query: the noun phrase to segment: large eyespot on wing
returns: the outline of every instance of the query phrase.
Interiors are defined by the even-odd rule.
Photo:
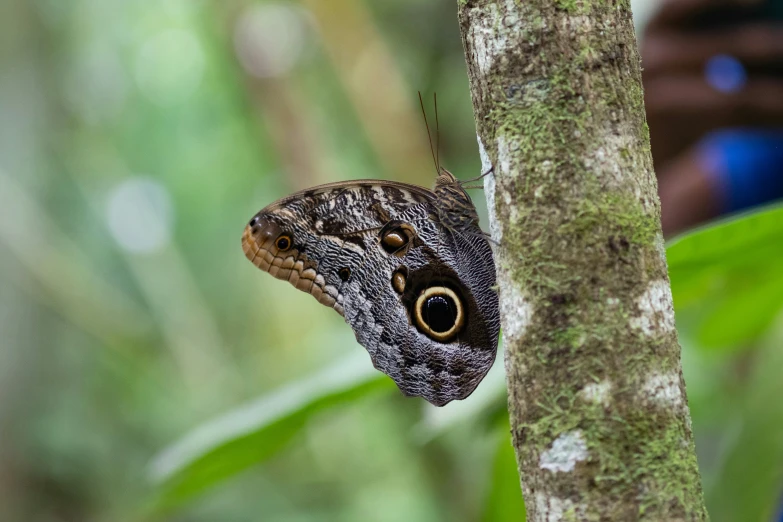
[[[483,324],[481,314],[470,291],[458,278],[455,272],[445,265],[438,266],[431,264],[415,270],[405,270],[405,283],[401,297],[401,301],[407,312],[410,324],[421,334],[439,343],[447,344],[467,335],[465,329],[475,322],[477,327],[483,328]],[[394,285],[399,272],[394,272],[392,284]]]
[[[449,287],[440,285],[435,285],[426,288],[421,292],[413,306],[412,314],[415,325],[421,332],[434,340],[441,342],[447,342],[451,340],[461,331],[465,324],[465,308],[459,295]]]
[[[403,327],[384,328],[378,344],[385,348],[374,355],[373,360],[377,368],[390,375],[406,395],[420,396],[437,406],[442,406],[453,400],[463,399],[470,395],[486,374],[495,359],[498,330],[496,321],[491,317],[494,309],[483,309],[474,293],[490,291],[487,285],[476,284],[469,286],[449,266],[432,262],[417,266],[415,250],[408,258],[416,268],[399,269],[392,272],[390,284],[400,298],[407,324]],[[385,351],[393,352],[390,357]]]

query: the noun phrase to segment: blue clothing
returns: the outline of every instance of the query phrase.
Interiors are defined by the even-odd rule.
[[[702,140],[699,151],[701,164],[710,177],[719,199],[721,213],[735,212],[783,198],[783,129],[766,130],[762,129],[730,129],[712,133]]]

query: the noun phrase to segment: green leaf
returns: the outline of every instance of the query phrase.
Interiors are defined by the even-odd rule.
[[[754,363],[741,389],[736,391],[741,394],[738,406],[734,411],[733,423],[724,423],[722,430],[713,430],[707,436],[714,438],[721,434],[724,450],[718,456],[718,468],[712,481],[705,481],[705,494],[711,518],[715,522],[752,521],[772,520],[779,506],[781,484],[783,477],[783,401],[781,401],[780,374],[783,367],[783,351],[778,340],[783,332],[777,327],[775,334],[777,338],[756,352]]]
[[[242,406],[196,428],[180,440],[164,450],[151,462],[149,469],[151,479],[159,488],[154,504],[157,510],[174,507],[193,495],[250,466],[268,459],[282,448],[298,433],[313,413],[363,397],[376,390],[392,390],[394,386],[391,380],[373,368],[363,352],[314,375],[285,387],[246,405]]]
[[[757,261],[758,253],[783,252],[783,205],[775,205],[719,221],[707,227],[701,228],[673,240],[667,248],[667,258],[670,271],[678,272],[683,270],[713,266],[724,266],[747,260]]]
[[[703,346],[714,347],[736,346],[756,338],[765,332],[783,307],[783,272],[776,270],[764,271],[765,276],[764,281],[755,281],[743,289],[733,291],[731,297],[721,299],[699,326],[697,335],[697,339]]]
[[[714,349],[741,348],[766,331],[783,306],[783,206],[778,205],[735,217],[695,231],[673,242],[667,250],[674,302],[678,312],[678,319],[687,318],[677,324],[693,331],[702,347]],[[697,315],[689,315],[690,309],[696,309]]]

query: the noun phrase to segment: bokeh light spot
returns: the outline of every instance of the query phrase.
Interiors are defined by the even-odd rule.
[[[706,80],[711,87],[716,90],[725,93],[732,93],[740,91],[744,86],[747,80],[747,74],[745,68],[739,60],[729,55],[716,55],[709,59],[705,66],[705,76]]]
[[[204,75],[205,61],[203,50],[198,40],[188,31],[177,29],[170,29],[155,35],[143,44],[137,56],[136,65],[136,81],[142,92],[151,100],[160,105],[171,105],[184,100],[198,88]]]
[[[110,121],[121,113],[126,101],[128,88],[126,74],[118,55],[105,45],[100,45],[96,42],[93,46],[86,50],[68,70],[64,83],[65,99],[71,110],[87,123],[94,124]]]
[[[171,240],[173,221],[172,203],[168,191],[158,182],[147,178],[135,177],[126,180],[117,185],[110,195],[107,210],[107,219],[110,232],[119,245],[125,250],[136,253],[153,253],[167,246]]]
[[[244,69],[251,75],[261,78],[282,76],[289,72],[301,58],[307,45],[310,26],[309,13],[302,8],[294,5],[274,3],[254,6],[246,10],[240,17],[235,28],[234,40],[237,56]]]

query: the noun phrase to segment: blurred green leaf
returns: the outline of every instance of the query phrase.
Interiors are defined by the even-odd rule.
[[[749,341],[764,333],[780,311],[783,304],[783,272],[776,270],[767,271],[763,282],[759,281],[742,290],[738,290],[729,297],[720,301],[699,327],[697,339],[702,345],[710,347],[733,346]]]
[[[499,430],[497,450],[495,456],[490,484],[483,517],[484,522],[517,522],[526,519],[526,510],[521,491],[520,479],[517,471],[516,458],[510,438],[510,428],[507,417]]]
[[[202,490],[254,464],[261,462],[275,454],[299,432],[313,414],[327,408],[365,397],[372,391],[394,389],[393,381],[373,368],[362,352],[323,371],[287,386],[198,427],[180,440],[161,452],[150,464],[150,476],[159,487],[159,495],[155,503],[158,510],[173,507]]]
[[[34,194],[5,171],[0,169],[0,243],[21,262],[35,287],[17,277],[15,282],[30,293],[43,304],[56,311],[80,328],[113,346],[122,337],[137,337],[150,331],[152,321],[147,311],[136,303],[132,297],[104,278],[89,255],[73,240],[46,206],[37,201]],[[36,232],[41,230],[47,230],[51,235],[51,239],[42,242]]]
[[[735,217],[695,231],[673,242],[666,250],[675,305],[680,312],[694,305],[702,309],[694,325],[696,338],[705,348],[740,349],[764,332],[783,307],[783,205],[778,205]]]
[[[771,342],[755,353],[751,371],[744,376],[739,409],[738,429],[729,433],[727,449],[724,453],[716,480],[705,488],[705,494],[710,510],[711,519],[715,522],[754,521],[770,521],[779,507],[780,486],[783,481],[783,403],[780,399],[780,376],[783,365],[783,352],[779,342]]]

